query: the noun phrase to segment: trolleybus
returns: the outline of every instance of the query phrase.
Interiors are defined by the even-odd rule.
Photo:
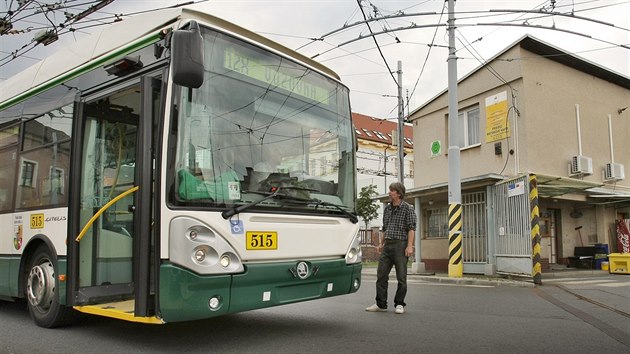
[[[7,300],[25,299],[33,321],[44,328],[66,324],[75,312],[155,324],[197,319],[356,292],[360,286],[361,260],[355,204],[356,194],[355,149],[348,90],[332,70],[298,53],[219,18],[186,7],[166,9],[114,24],[75,46],[68,47],[0,84],[0,298]]]

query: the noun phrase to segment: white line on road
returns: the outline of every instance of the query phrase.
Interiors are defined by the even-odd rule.
[[[630,286],[630,282],[628,283],[614,283],[600,284],[601,286],[608,287],[615,287],[613,288],[622,287],[628,287]]]

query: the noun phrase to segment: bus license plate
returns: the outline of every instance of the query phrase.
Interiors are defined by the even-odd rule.
[[[276,250],[278,245],[277,236],[277,232],[267,231],[246,231],[246,250]]]

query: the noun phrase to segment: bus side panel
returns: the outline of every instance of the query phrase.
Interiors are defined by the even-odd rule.
[[[18,293],[18,275],[20,263],[19,257],[0,256],[0,296],[13,297],[17,297]]]
[[[228,303],[230,296],[231,275],[201,276],[172,264],[165,263],[160,266],[159,297],[160,310],[162,318],[165,322],[186,321],[213,317],[228,313]],[[217,310],[211,310],[209,306],[209,300],[213,297],[220,297],[222,304]]]
[[[306,262],[309,267],[305,280],[299,277],[298,261],[275,263],[247,265],[245,273],[233,275],[232,295],[229,312],[237,312],[304,301],[351,293],[358,289],[353,288],[353,283],[356,277],[360,282],[361,264],[347,265],[344,259]]]
[[[58,275],[56,278],[57,284],[56,291],[59,295],[59,302],[62,306],[67,304],[66,299],[66,283],[65,279],[67,278],[67,260],[64,258],[57,258],[57,271]],[[66,275],[63,281],[58,277],[62,275]]]

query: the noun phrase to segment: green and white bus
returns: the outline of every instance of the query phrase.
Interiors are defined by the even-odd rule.
[[[156,324],[197,319],[356,292],[361,284],[361,258],[355,202],[356,197],[355,146],[348,91],[334,72],[309,58],[228,22],[188,7],[162,10],[111,25],[89,39],[50,56],[0,84],[0,299],[7,300],[25,299],[33,321],[42,328],[66,324],[76,311],[131,321]]]

